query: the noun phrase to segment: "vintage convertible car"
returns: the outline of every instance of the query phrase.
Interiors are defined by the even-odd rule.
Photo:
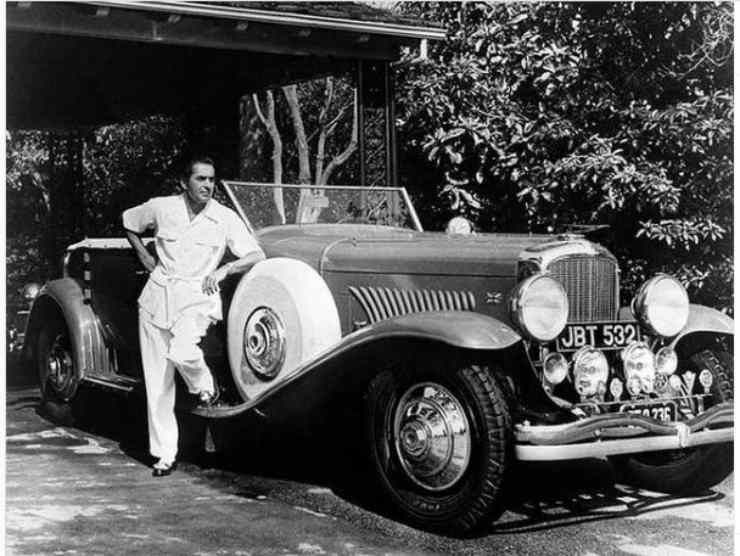
[[[662,273],[645,282],[628,307],[619,307],[619,265],[608,251],[580,235],[449,234],[424,232],[404,189],[391,187],[293,186],[224,182],[227,197],[257,236],[269,258],[222,288],[226,322],[212,328],[202,344],[222,390],[221,404],[198,414],[210,420],[235,419],[255,411],[271,422],[299,425],[313,412],[356,428],[381,491],[402,518],[419,527],[459,535],[491,522],[502,509],[502,490],[516,462],[610,457],[632,481],[652,489],[686,493],[705,490],[731,473],[733,432],[732,319],[714,309],[691,304],[680,282]],[[35,297],[25,333],[25,352],[37,368],[44,398],[70,404],[82,382],[120,390],[141,390],[135,303],[146,276],[124,239],[87,239],[67,248],[63,278],[47,283]]]

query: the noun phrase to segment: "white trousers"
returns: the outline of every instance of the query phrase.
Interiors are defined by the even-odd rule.
[[[178,369],[185,382],[190,393],[198,393],[202,391],[214,392],[214,381],[198,344],[212,321],[196,311],[185,311],[170,329],[162,328],[152,323],[150,314],[146,311],[139,310],[139,335],[146,391],[150,454],[170,462],[176,458],[178,445],[178,426],[174,411],[175,403],[175,368]]]

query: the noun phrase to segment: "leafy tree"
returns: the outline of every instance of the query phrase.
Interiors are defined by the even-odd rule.
[[[562,231],[573,223],[609,224],[609,231],[596,239],[608,245],[621,261],[625,299],[648,275],[664,270],[680,277],[694,299],[730,311],[732,304],[732,5],[695,3],[400,3],[396,9],[446,24],[448,38],[432,45],[427,61],[409,53],[397,68],[402,176],[438,186],[418,192],[425,217],[440,221],[454,214],[465,214],[485,231]]]

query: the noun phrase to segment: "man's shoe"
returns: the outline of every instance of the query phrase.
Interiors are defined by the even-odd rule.
[[[212,392],[207,391],[203,391],[198,394],[198,402],[197,407],[200,409],[208,409],[214,406],[219,399],[219,395],[218,391]]]
[[[167,462],[161,459],[153,465],[153,470],[152,475],[155,477],[162,477],[170,475],[177,467],[177,462],[175,461]]]

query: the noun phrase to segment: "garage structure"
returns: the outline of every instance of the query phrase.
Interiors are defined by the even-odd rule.
[[[13,2],[6,3],[7,39],[6,86],[7,126],[11,129],[40,129],[103,125],[158,114],[184,117],[189,148],[213,153],[224,176],[235,176],[238,166],[239,124],[239,100],[244,94],[322,76],[346,73],[353,75],[358,92],[359,165],[361,185],[397,184],[393,119],[392,61],[399,59],[402,47],[417,47],[422,40],[443,38],[443,29],[354,2],[206,2],[113,0],[75,3]]]

